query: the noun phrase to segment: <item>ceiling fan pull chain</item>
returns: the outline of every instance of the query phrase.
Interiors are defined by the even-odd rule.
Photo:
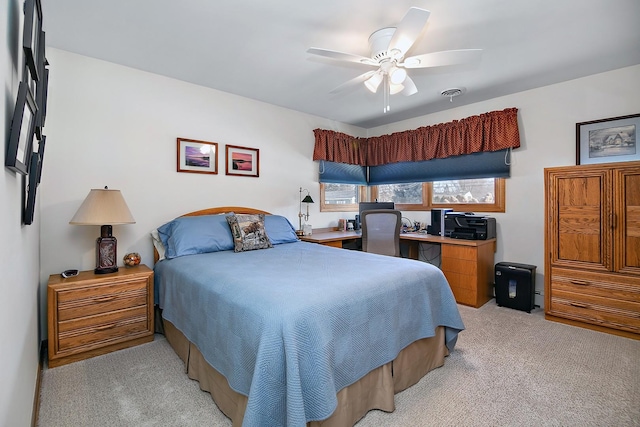
[[[387,73],[385,73],[383,78],[384,80],[383,96],[383,100],[384,104],[383,113],[390,111],[390,102],[389,97],[390,99],[390,94],[389,77]]]

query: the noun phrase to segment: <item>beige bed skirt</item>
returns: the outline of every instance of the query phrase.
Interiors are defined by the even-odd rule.
[[[444,364],[444,358],[449,354],[445,344],[444,327],[437,327],[435,336],[417,341],[402,350],[395,360],[374,370],[355,383],[339,391],[337,395],[338,405],[336,410],[328,419],[306,423],[311,427],[337,427],[352,426],[370,410],[375,409],[391,412],[395,411],[394,394],[399,392],[417,383],[426,373]],[[164,332],[168,341],[178,355],[184,362],[188,377],[198,381],[201,389],[210,393],[214,401],[222,412],[233,421],[233,427],[241,426],[248,398],[230,388],[226,378],[208,364],[197,347],[169,322],[164,319]]]

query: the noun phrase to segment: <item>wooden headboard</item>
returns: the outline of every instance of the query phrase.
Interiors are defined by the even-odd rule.
[[[244,207],[231,206],[229,207],[223,207],[209,208],[201,210],[187,213],[180,216],[196,216],[218,214],[222,214],[231,212],[241,214],[271,214],[265,211],[252,208]]]
[[[209,208],[191,212],[179,216],[181,217],[190,216],[194,216],[211,215],[229,213],[231,212],[239,214],[262,214],[269,215],[270,213],[266,211],[246,207],[230,206],[222,207]],[[159,258],[159,255],[154,245],[154,264],[158,262]]]

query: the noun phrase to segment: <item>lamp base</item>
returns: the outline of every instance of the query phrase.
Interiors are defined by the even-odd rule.
[[[296,229],[296,234],[299,238],[300,237],[304,235],[304,231],[301,229],[297,230]]]
[[[116,267],[112,267],[106,268],[96,267],[98,268],[94,269],[94,274],[105,274],[114,273],[118,271],[119,269],[117,266]]]
[[[103,225],[101,228],[101,237],[97,238],[96,243],[96,267],[94,271],[95,274],[104,274],[113,273],[118,271],[117,260],[117,242],[116,238],[112,236],[112,226],[108,225]]]

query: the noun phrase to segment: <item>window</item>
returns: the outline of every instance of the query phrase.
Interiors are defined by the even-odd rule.
[[[346,184],[320,183],[320,212],[341,212],[358,211],[358,203],[362,200],[366,200],[366,187],[355,184]]]
[[[505,212],[505,180],[501,178],[483,178],[475,179],[436,181],[429,183],[411,183],[378,185],[372,188],[372,200],[385,201],[394,201],[399,210],[429,210],[433,208],[451,208],[455,210],[489,212]]]
[[[323,212],[357,212],[359,201],[393,201],[399,210],[430,210],[434,208],[451,208],[458,211],[481,212],[505,212],[505,178],[483,178],[476,179],[436,181],[427,183],[408,183],[379,185],[371,187],[371,197],[367,199],[367,187],[354,184],[343,184],[321,183],[320,188],[321,204],[319,209]]]
[[[419,205],[422,209],[423,203],[423,183],[416,183],[389,184],[374,186],[374,200],[381,201],[392,201],[399,205]]]

